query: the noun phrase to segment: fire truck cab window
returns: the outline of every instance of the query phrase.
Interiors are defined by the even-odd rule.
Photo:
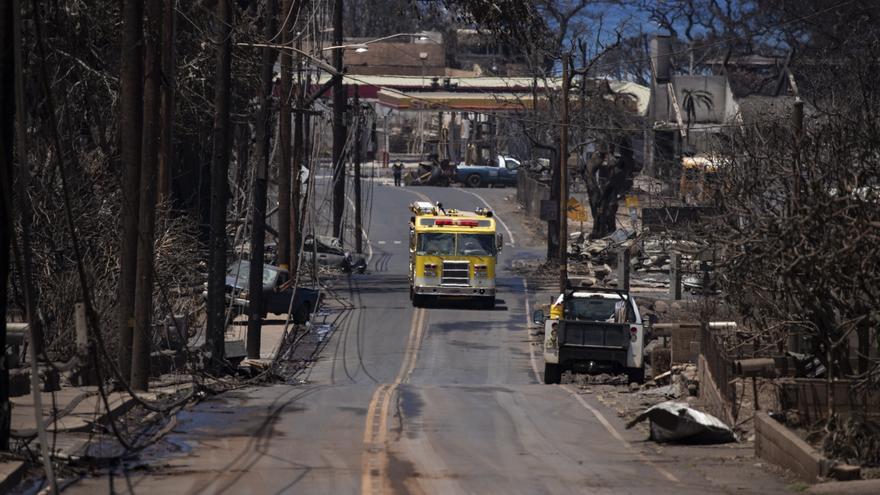
[[[455,252],[455,235],[443,233],[424,233],[419,235],[418,240],[418,254],[437,255],[453,255]]]
[[[458,242],[458,254],[468,256],[494,256],[496,247],[495,238],[492,234],[460,234]]]

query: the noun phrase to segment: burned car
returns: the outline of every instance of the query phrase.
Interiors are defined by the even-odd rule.
[[[308,321],[311,313],[318,307],[320,300],[320,292],[313,289],[294,286],[287,270],[277,266],[264,264],[262,280],[264,305],[262,317],[266,317],[267,313],[280,314],[290,314],[294,323],[302,324]],[[232,314],[242,314],[247,312],[250,299],[248,289],[251,265],[249,261],[241,260],[232,264],[226,274],[226,297],[227,303],[232,305]]]
[[[354,255],[350,252],[344,249],[338,238],[329,236],[324,236],[320,235],[316,236],[308,235],[303,239],[303,255],[306,262],[310,263],[314,262],[315,257],[317,257],[317,264],[321,265],[341,268],[344,272],[351,272],[364,273],[367,267],[365,259],[359,255]]]

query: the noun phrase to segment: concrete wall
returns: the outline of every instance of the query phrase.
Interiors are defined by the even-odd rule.
[[[526,213],[535,218],[540,218],[540,204],[541,200],[549,199],[550,195],[550,189],[549,185],[538,181],[531,177],[523,170],[518,174],[517,197],[518,202],[523,206]]]
[[[757,456],[769,462],[787,469],[793,473],[801,480],[808,483],[816,483],[819,477],[827,476],[830,469],[830,463],[809,445],[781,424],[771,418],[766,413],[758,411],[755,416],[755,452]]]

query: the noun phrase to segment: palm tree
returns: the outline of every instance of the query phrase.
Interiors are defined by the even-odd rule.
[[[683,89],[682,92],[684,96],[683,101],[683,107],[687,117],[687,124],[688,136],[693,121],[696,121],[696,109],[698,105],[702,105],[710,112],[713,108],[713,100],[710,92],[703,90],[697,90]]]

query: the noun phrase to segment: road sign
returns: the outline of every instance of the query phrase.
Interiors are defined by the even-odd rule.
[[[637,195],[627,195],[625,199],[625,205],[629,208],[638,208],[639,206],[639,200]]]
[[[569,198],[567,208],[567,215],[570,220],[583,222],[589,220],[589,214],[581,203],[574,198]]]

